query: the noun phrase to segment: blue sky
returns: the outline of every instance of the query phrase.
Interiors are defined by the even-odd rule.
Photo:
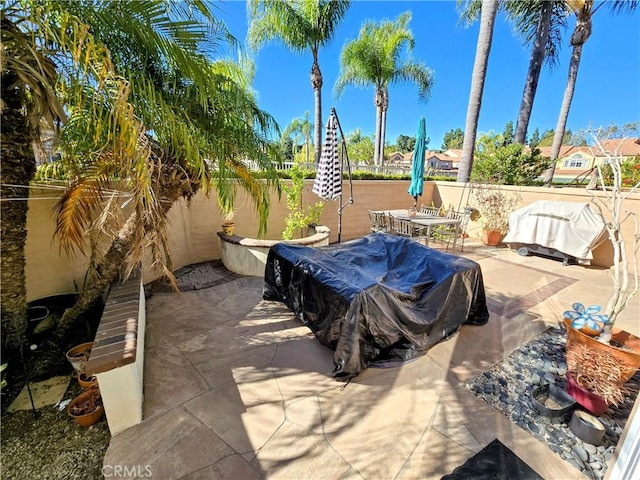
[[[419,103],[415,86],[408,84],[392,86],[389,91],[390,103],[387,115],[387,141],[393,144],[399,134],[415,136],[420,116],[425,116],[431,149],[440,148],[443,135],[452,128],[464,129],[478,30],[478,23],[466,28],[459,24],[455,1],[354,1],[333,42],[319,52],[319,62],[324,77],[323,96],[323,125],[331,107],[335,107],[345,134],[359,127],[366,136],[375,132],[375,108],[373,102],[373,87],[365,89],[347,88],[338,101],[333,94],[333,86],[339,74],[340,53],[345,43],[356,38],[364,20],[393,19],[405,11],[412,11],[411,27],[416,41],[412,56],[414,60],[424,61],[435,73],[435,84],[428,103]],[[584,46],[577,84],[567,126],[574,131],[593,126],[619,125],[640,120],[640,13],[614,15],[604,6],[594,15],[592,35]],[[272,114],[283,129],[296,117],[301,117],[308,109],[313,120],[314,99],[309,76],[312,61],[310,53],[298,56],[275,42],[262,47],[256,57],[256,74],[254,85],[260,107]],[[502,131],[506,122],[516,120],[531,51],[512,33],[512,28],[501,13],[496,22],[479,123],[478,132]],[[564,35],[559,65],[552,70],[543,67],[529,128],[529,134],[537,127],[542,131],[555,128],[565,87],[571,48],[568,41],[574,25],[572,18]],[[240,41],[245,42],[247,29],[246,2],[228,1],[216,3],[218,17]]]

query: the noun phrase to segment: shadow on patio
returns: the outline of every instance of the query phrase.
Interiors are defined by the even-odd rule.
[[[545,478],[582,478],[581,474],[518,426],[460,386],[551,325],[557,325],[563,312],[574,300],[596,303],[602,294],[593,291],[593,285],[606,284],[607,271],[579,266],[564,267],[557,261],[534,257],[523,258],[505,249],[465,247],[465,256],[481,263],[491,316],[487,326],[463,326],[457,334],[432,348],[427,355],[398,368],[366,370],[346,385],[332,380],[332,353],[317,342],[311,332],[281,303],[262,301],[262,278],[239,277],[206,289],[177,293],[155,293],[147,302],[147,344],[145,358],[145,421],[112,438],[104,465],[149,466],[155,478],[169,479],[334,478],[369,479],[441,478],[497,437]],[[621,327],[633,331],[638,308],[625,311],[628,324]]]

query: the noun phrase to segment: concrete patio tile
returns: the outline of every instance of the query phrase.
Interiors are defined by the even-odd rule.
[[[316,396],[310,396],[286,403],[285,414],[287,420],[292,424],[309,431],[317,435],[323,435],[322,417],[319,398]]]
[[[258,480],[263,478],[261,472],[252,466],[239,455],[232,455],[224,458],[214,464],[182,477],[183,480],[206,480],[219,479]]]
[[[125,430],[112,437],[110,444],[104,459],[104,465],[139,466],[152,465],[168,452],[190,436],[195,431],[204,432],[202,423],[194,416],[182,407],[178,407],[158,416],[147,419],[141,423]]]
[[[258,452],[257,459],[267,479],[316,479],[320,480],[344,478],[349,472],[351,467],[327,442],[321,435],[316,435],[305,429],[287,422],[272,437]]]
[[[444,402],[440,401],[437,407],[430,425],[431,429],[435,430],[466,449],[476,453],[481,450],[482,446],[470,432],[465,423],[466,418],[459,417],[455,410],[447,406]]]
[[[252,453],[254,449],[247,435],[242,417],[247,412],[235,382],[229,382],[194,399],[184,404],[184,408],[197,418],[221,438],[239,454]]]
[[[181,438],[152,463],[151,468],[154,477],[166,480],[179,479],[189,474],[216,463],[222,459],[234,453],[229,446],[202,423],[198,423],[190,432]]]
[[[439,480],[445,475],[450,473],[467,459],[476,453],[453,441],[446,436],[435,430],[430,429],[426,431],[420,442],[404,464],[395,479],[400,480]]]
[[[195,399],[185,404],[185,408],[191,412],[213,431],[222,438],[237,452],[243,454],[252,453],[264,445],[285,420],[282,396],[272,374],[268,373],[260,379],[250,379],[251,375],[247,376],[243,383],[230,382]]]
[[[147,347],[145,355],[144,376],[144,417],[148,418],[169,410],[207,391],[209,387],[204,379],[182,353],[173,345],[163,339],[158,335],[155,340],[153,347]]]
[[[438,401],[439,393],[437,389],[427,387],[420,382],[410,385],[379,387],[371,387],[351,382],[344,391],[330,391],[320,396],[321,410],[325,434],[334,449],[365,478],[375,479],[394,478],[419,442],[432,417]]]

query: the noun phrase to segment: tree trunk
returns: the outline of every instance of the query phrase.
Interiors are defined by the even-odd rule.
[[[514,142],[523,144],[525,143],[532,109],[536,93],[541,70],[545,55],[545,51],[549,36],[549,32],[552,15],[553,3],[550,1],[543,1],[538,23],[535,41],[532,49],[529,67],[524,88],[521,104],[517,121]]]
[[[379,157],[381,166],[384,165],[384,151],[386,139],[386,116],[388,108],[389,100],[388,91],[385,89],[383,93],[383,101],[381,109],[381,137],[379,146],[380,150]]]
[[[134,212],[127,220],[105,254],[96,267],[97,273],[95,281],[80,293],[79,297],[74,305],[65,311],[56,328],[55,335],[58,344],[63,346],[66,337],[76,325],[81,315],[93,306],[109,285],[117,279],[127,259],[128,254],[134,245],[138,215]],[[160,200],[161,214],[164,218],[178,198],[189,198],[197,192],[199,185],[188,180],[193,173],[187,167],[166,159],[160,160],[160,168],[155,169],[157,175],[154,180],[154,184],[158,185],[157,196]],[[149,232],[160,227],[145,220],[145,231]],[[184,172],[176,176],[175,172]]]
[[[474,64],[468,108],[466,119],[464,140],[457,178],[457,182],[467,182],[471,173],[477,128],[488,61],[492,40],[493,28],[498,6],[498,0],[482,0],[480,27]]]
[[[591,6],[593,2],[585,2],[584,6],[577,14],[577,19],[575,28],[571,38],[571,42],[573,49],[569,67],[568,78],[551,148],[550,157],[550,165],[545,173],[544,182],[545,186],[550,187],[553,179],[557,159],[560,153],[561,148],[573,95],[574,95],[577,77],[582,51],[584,44],[588,39],[591,33]]]
[[[314,127],[315,135],[315,164],[318,165],[320,160],[322,140],[322,112],[321,91],[323,83],[322,75],[315,53],[314,55],[314,60],[311,71],[311,84],[314,91],[315,111],[315,123]]]
[[[119,232],[117,237],[112,243],[109,249],[97,266],[98,273],[95,277],[96,280],[89,285],[80,293],[76,303],[65,311],[56,328],[55,334],[58,345],[64,345],[64,340],[75,325],[82,314],[92,307],[105,291],[109,285],[117,279],[134,238],[135,226],[138,220],[137,214],[134,212]]]
[[[573,50],[569,68],[569,73],[559,117],[554,134],[550,155],[550,163],[549,167],[546,171],[544,180],[545,186],[551,186],[555,170],[556,161],[560,153],[561,148],[573,95],[575,91],[575,87],[577,76],[583,45],[575,45]]]
[[[380,150],[380,146],[382,125],[382,112],[383,96],[383,92],[381,87],[377,87],[374,96],[374,103],[376,107],[376,124],[375,131],[374,154],[374,166],[381,166]]]
[[[18,88],[11,88],[19,81],[13,71],[1,76],[3,106],[1,122],[1,160],[0,164],[1,192],[1,237],[0,245],[1,311],[4,345],[11,350],[17,350],[23,347],[26,338],[27,318],[27,305],[24,250],[27,234],[26,226],[28,209],[29,185],[35,173],[35,159],[32,144],[36,137],[36,132],[22,113],[22,91]]]

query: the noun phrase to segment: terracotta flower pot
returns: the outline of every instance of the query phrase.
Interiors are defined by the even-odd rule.
[[[574,398],[578,404],[596,416],[602,415],[607,410],[608,406],[607,402],[601,397],[589,391],[577,383],[573,375],[567,372],[566,377],[567,379],[566,392]]]
[[[490,246],[496,246],[500,244],[505,235],[498,231],[490,230],[483,230],[482,235],[482,240],[483,244]]]
[[[84,390],[91,388],[97,388],[98,386],[97,378],[94,376],[89,376],[84,373],[80,373],[77,377],[78,382],[80,386]]]
[[[632,350],[621,349],[609,344],[601,343],[593,337],[587,335],[572,327],[570,319],[564,318],[563,321],[567,330],[567,342],[566,347],[568,351],[572,346],[583,345],[588,348],[601,351],[611,355],[630,366],[624,370],[620,378],[620,386],[628,381],[640,367],[640,338],[637,337],[623,330],[618,329],[614,327],[612,331],[612,342],[623,345]],[[568,370],[575,370],[576,366],[572,365],[568,365]]]
[[[235,222],[227,222],[222,224],[223,234],[226,236],[234,236]]]
[[[104,409],[99,391],[97,388],[92,388],[82,392],[70,402],[67,408],[67,414],[71,417],[82,427],[88,427],[98,422],[104,414]]]
[[[84,371],[84,367],[89,357],[89,355],[93,345],[93,342],[88,342],[76,346],[67,351],[66,356],[67,359],[78,374],[82,373]]]

